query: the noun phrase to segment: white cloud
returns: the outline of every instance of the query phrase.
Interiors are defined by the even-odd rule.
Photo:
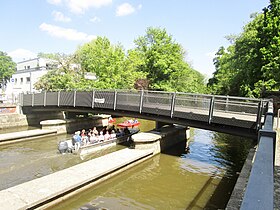
[[[112,2],[112,0],[65,0],[66,5],[70,8],[70,11],[76,14],[82,14],[87,10],[90,8],[101,8],[99,7],[110,5]]]
[[[81,41],[89,41],[96,38],[97,37],[93,35],[89,35],[83,32],[79,32],[74,29],[69,28],[65,28],[49,24],[45,23],[43,23],[38,27],[43,31],[45,31],[50,35],[54,37],[63,38],[68,40]]]
[[[37,57],[37,54],[28,50],[20,48],[13,51],[9,52],[8,53],[8,54],[11,58],[12,56],[13,61],[18,62],[24,60],[35,58]]]
[[[56,11],[53,11],[52,14],[54,18],[55,21],[62,22],[70,22],[71,20],[71,18],[69,17],[64,16],[64,14],[60,12]]]
[[[46,0],[51,4],[57,5],[61,4],[62,0]]]
[[[117,8],[116,12],[116,16],[124,16],[129,15],[135,12],[135,8],[131,5],[128,3],[124,3],[120,5]]]
[[[94,23],[98,22],[101,22],[101,19],[100,18],[95,16],[96,17],[91,18],[90,21],[92,22],[96,22]]]
[[[98,8],[112,4],[112,0],[47,0],[48,2],[49,3],[55,5],[64,5],[69,8],[72,13],[78,14],[82,14],[87,10],[91,8]]]

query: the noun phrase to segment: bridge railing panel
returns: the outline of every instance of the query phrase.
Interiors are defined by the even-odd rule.
[[[75,92],[71,91],[73,92],[60,91],[62,92],[59,92],[59,103],[58,101],[59,106],[74,106],[74,102],[75,100],[74,96]]]
[[[80,92],[76,92],[75,102],[75,106],[80,107],[92,107],[93,94],[92,92],[84,91],[78,91]]]
[[[128,91],[117,91],[116,104],[116,109],[121,110],[125,110],[138,112],[140,110],[140,106],[141,92],[132,91],[126,92]]]
[[[23,94],[22,98],[23,102],[22,100],[23,106],[32,106],[32,96],[33,98],[32,94]]]
[[[58,104],[58,92],[47,92],[46,94],[45,105],[48,106],[57,106]]]
[[[159,114],[160,115],[169,116],[171,115],[171,111],[172,99],[173,93],[162,92],[152,91],[144,91],[143,95],[142,110],[143,113]]]
[[[259,100],[247,99],[240,98],[234,97],[229,97],[215,96],[215,102],[214,111],[220,111],[236,113],[240,114],[244,114],[248,115],[249,114],[256,115],[258,112],[258,108]]]
[[[115,93],[115,91],[102,91],[96,90],[94,96],[94,108],[114,109]]]
[[[207,95],[200,95],[190,94],[180,93],[176,93],[176,94],[173,117],[185,118],[191,120],[205,121],[206,123],[208,120],[209,112],[211,101],[211,96]]]
[[[43,106],[44,104],[44,98],[45,94],[43,93],[36,93],[38,94],[34,94],[34,97],[33,106]]]

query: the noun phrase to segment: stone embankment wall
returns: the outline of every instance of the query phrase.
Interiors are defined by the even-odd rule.
[[[14,127],[27,126],[28,126],[28,124],[26,116],[21,114],[13,113],[6,113],[4,114],[0,114],[0,129],[5,129]]]
[[[52,120],[58,120],[63,121],[63,124],[65,132],[59,132],[62,133],[71,133],[77,130],[92,128],[92,126],[96,126],[96,127],[109,125],[104,122],[106,116],[95,117],[83,118],[69,119],[65,119],[65,116],[63,112],[47,112],[29,113],[25,115],[21,113],[20,109],[14,105],[0,104],[0,130],[5,129],[19,127],[28,126],[32,126],[40,128],[42,127],[40,123],[43,121]]]
[[[31,126],[40,127],[40,122],[44,120],[53,119],[64,119],[64,117],[62,113],[54,112],[52,113],[46,113],[34,114],[25,115],[17,113],[4,113],[0,114],[0,129],[4,129],[16,127],[25,126]]]

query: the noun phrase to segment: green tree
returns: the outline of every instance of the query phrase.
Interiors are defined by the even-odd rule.
[[[280,86],[280,76],[279,72],[280,68],[280,17],[280,0],[271,0],[271,4],[263,10],[263,13],[259,14],[256,13],[251,16],[253,20],[244,26],[243,32],[238,36],[231,40],[232,45],[225,49],[218,51],[217,56],[214,60],[216,70],[213,75],[213,77],[209,80],[208,85],[215,94],[224,94],[253,97],[260,97],[264,90],[279,90]]]
[[[184,60],[185,53],[181,45],[177,43],[173,40],[172,36],[167,33],[165,29],[157,28],[153,28],[151,27],[146,30],[146,35],[141,36],[134,41],[136,48],[129,51],[129,55],[134,55],[138,60],[133,67],[139,72],[144,72],[147,78],[146,79],[150,81],[150,88],[157,89],[169,91],[186,91],[197,92],[202,90],[204,88],[197,88],[197,86],[202,87],[203,85],[203,76],[197,72],[192,69]]]
[[[77,63],[76,54],[72,55],[72,54],[69,55],[57,53],[39,53],[38,56],[40,58],[45,58],[53,60],[53,65],[50,66],[51,69],[44,75],[39,79],[39,81],[34,84],[34,88],[38,90],[54,91],[63,90],[67,90],[80,89],[79,84],[83,78],[83,73],[80,69],[78,64]]]
[[[98,80],[94,81],[86,82],[85,84],[90,83],[92,88],[107,89],[116,89],[114,88],[123,89],[129,89],[133,88],[134,84],[137,79],[142,77],[143,73],[134,71],[130,66],[132,65],[129,60],[127,60],[123,47],[119,44],[114,46],[110,42],[108,38],[104,37],[97,37],[97,39],[83,45],[77,50],[77,54],[83,71],[86,72],[90,72],[95,74]]]
[[[11,77],[15,71],[16,67],[16,63],[12,61],[12,59],[11,57],[7,55],[7,53],[0,51],[0,87],[1,87],[5,86],[7,82]]]

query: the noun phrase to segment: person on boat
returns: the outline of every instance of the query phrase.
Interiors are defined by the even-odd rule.
[[[86,145],[88,141],[88,137],[86,133],[85,129],[82,129],[81,136],[81,138],[83,145]]]
[[[94,133],[92,134],[98,135],[99,133],[97,129],[96,128],[95,126],[92,131]]]
[[[110,136],[111,140],[112,139],[116,138],[116,134],[114,130],[112,130]]]
[[[123,131],[124,133],[124,135],[126,135],[130,134],[130,132],[128,128],[129,127],[125,127]]]
[[[120,129],[118,127],[116,130],[116,137],[120,137],[121,135]]]
[[[90,139],[90,143],[95,144],[93,143],[97,143],[99,139],[98,140],[98,136],[97,136],[93,133],[92,132]]]
[[[75,151],[78,151],[81,145],[82,141],[80,134],[80,131],[76,131],[74,136],[72,138],[72,142],[74,143],[74,147]]]
[[[105,139],[104,134],[103,136],[103,131],[101,131],[99,137],[99,142],[103,142]]]
[[[110,139],[110,135],[108,130],[107,130],[104,136],[104,139],[105,141]]]

